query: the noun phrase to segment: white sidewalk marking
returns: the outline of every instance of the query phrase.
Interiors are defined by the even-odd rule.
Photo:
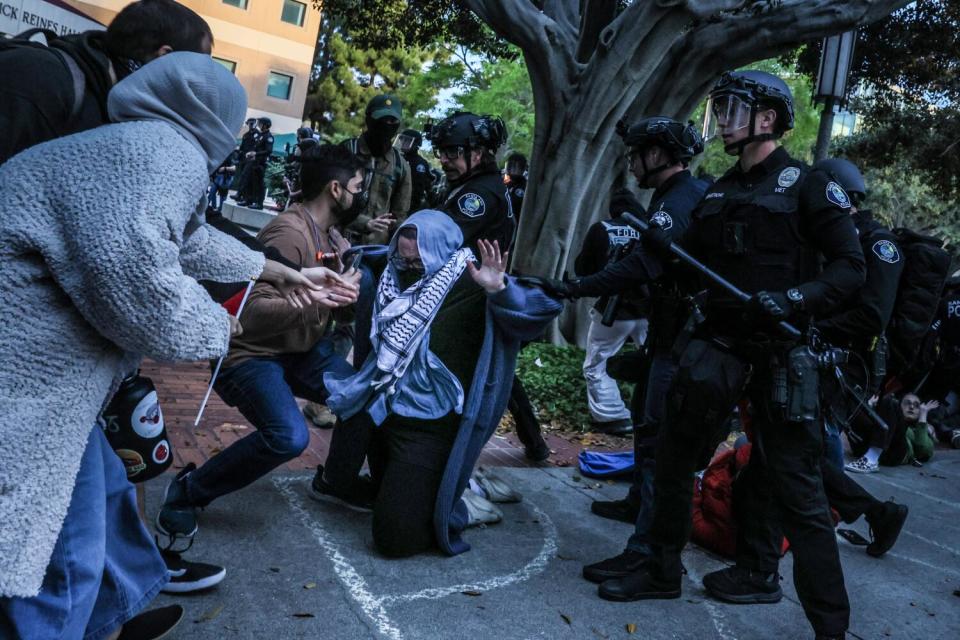
[[[386,607],[393,604],[421,600],[435,600],[466,591],[489,591],[523,582],[543,572],[558,552],[558,531],[547,513],[531,502],[525,501],[535,514],[544,534],[544,542],[537,556],[517,571],[484,580],[445,587],[427,588],[413,593],[378,596],[372,593],[363,578],[340,551],[323,526],[315,520],[305,506],[302,496],[292,485],[305,485],[303,478],[278,478],[271,480],[333,563],[335,573],[348,592],[382,635],[392,640],[403,640],[403,635],[387,614]],[[732,636],[721,633],[722,640],[737,640]]]
[[[432,600],[467,591],[475,591],[482,592],[504,587],[527,580],[543,572],[552,558],[556,556],[557,551],[558,532],[550,517],[536,505],[526,501],[533,509],[544,532],[544,543],[538,555],[519,570],[506,575],[494,577],[480,582],[468,583],[446,587],[430,588],[408,594],[388,595],[383,597],[382,601],[385,605],[400,602],[407,602],[417,600]]]
[[[292,478],[274,478],[273,483],[284,496],[293,510],[300,518],[303,524],[313,533],[314,537],[333,563],[334,571],[349,593],[382,635],[392,640],[403,640],[402,634],[389,617],[380,599],[369,590],[364,579],[341,553],[337,545],[332,542],[324,527],[313,519],[292,487],[291,484],[303,484],[302,479]]]
[[[723,640],[738,640],[732,631],[727,628],[724,615],[715,602],[711,600],[709,595],[705,593],[702,601],[710,616],[712,622],[719,636]],[[689,580],[702,588],[702,576],[693,568],[689,562],[685,566]]]
[[[939,548],[954,555],[960,556],[960,551],[944,544],[915,533],[904,529],[903,532],[924,542]]]
[[[952,507],[956,509],[960,509],[960,503],[955,502],[936,496],[929,495],[888,479],[879,476],[879,474],[863,474],[866,479],[875,480],[921,497]],[[854,478],[858,480],[859,478]]]

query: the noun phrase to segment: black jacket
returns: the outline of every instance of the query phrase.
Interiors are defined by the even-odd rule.
[[[448,193],[444,203],[440,208],[451,216],[463,232],[464,246],[473,249],[477,253],[476,242],[480,239],[491,241],[497,241],[502,251],[510,247],[513,241],[515,229],[514,217],[499,170],[479,171]]]
[[[112,85],[109,60],[103,46],[104,31],[91,31],[54,39],[48,47],[41,44],[7,41],[0,44],[0,123],[0,164],[21,151],[36,144],[96,127],[108,122],[107,111],[107,96]],[[73,75],[60,55],[69,55],[82,73],[84,81],[82,102],[76,114],[72,116],[75,97]]]

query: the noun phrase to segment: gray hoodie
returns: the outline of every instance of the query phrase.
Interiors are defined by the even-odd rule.
[[[37,595],[68,508],[84,448],[101,410],[121,378],[145,356],[161,360],[205,360],[223,355],[230,341],[227,311],[212,301],[196,280],[235,282],[260,276],[265,256],[198,222],[197,209],[209,182],[209,174],[229,152],[245,111],[243,92],[236,80],[208,56],[175,52],[157,59],[116,85],[108,100],[115,123],[33,146],[0,166],[0,335],[0,597]]]

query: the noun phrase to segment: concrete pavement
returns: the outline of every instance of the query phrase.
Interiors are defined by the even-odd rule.
[[[320,638],[392,640],[574,638],[708,639],[733,640],[813,638],[794,592],[789,554],[782,564],[784,600],[777,605],[733,606],[707,599],[699,580],[726,561],[693,546],[684,553],[688,570],[682,599],[620,604],[599,600],[595,586],[580,578],[581,565],[619,553],[632,528],[589,515],[591,499],[621,497],[626,487],[582,479],[570,468],[505,468],[496,470],[525,494],[523,503],[504,506],[504,523],[466,533],[473,550],[454,559],[435,554],[404,560],[384,560],[372,550],[370,516],[315,502],[306,495],[309,473],[277,473],[211,505],[201,514],[200,533],[187,558],[221,563],[229,568],[224,583],[205,594],[161,598],[153,605],[181,602],[188,612],[174,639],[266,638]],[[893,498],[910,506],[911,512],[897,546],[884,559],[869,558],[860,547],[839,543],[852,607],[852,638],[960,639],[960,455],[960,451],[938,450],[933,462],[921,468],[901,467],[857,478],[880,499]],[[156,511],[167,477],[148,486],[148,514]],[[869,538],[864,522],[853,527]]]

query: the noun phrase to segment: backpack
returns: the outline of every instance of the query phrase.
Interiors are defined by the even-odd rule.
[[[406,171],[405,166],[405,161],[398,149],[390,147],[394,154],[394,170],[393,181],[395,185],[400,183],[404,176]],[[351,152],[356,155],[358,151],[358,137],[347,139],[346,146]],[[376,162],[371,158],[373,164],[366,173],[365,182],[365,188],[368,190],[372,181],[374,172],[372,169]]]
[[[900,278],[895,304],[887,331],[887,339],[889,344],[890,370],[901,375],[906,372],[922,372],[932,366],[936,356],[936,349],[930,336],[935,332],[932,327],[940,302],[944,287],[950,273],[951,257],[942,247],[942,242],[936,238],[915,232],[905,228],[898,228],[893,230],[905,259],[904,269]]]
[[[34,28],[23,32],[11,38],[0,38],[0,54],[6,51],[24,47],[49,51],[58,56],[71,75],[73,94],[73,99],[69,116],[68,122],[75,120],[82,109],[86,85],[86,78],[74,59],[64,51],[49,46],[49,43],[59,38],[56,33],[47,29]],[[39,34],[43,36],[43,41],[30,39]]]

